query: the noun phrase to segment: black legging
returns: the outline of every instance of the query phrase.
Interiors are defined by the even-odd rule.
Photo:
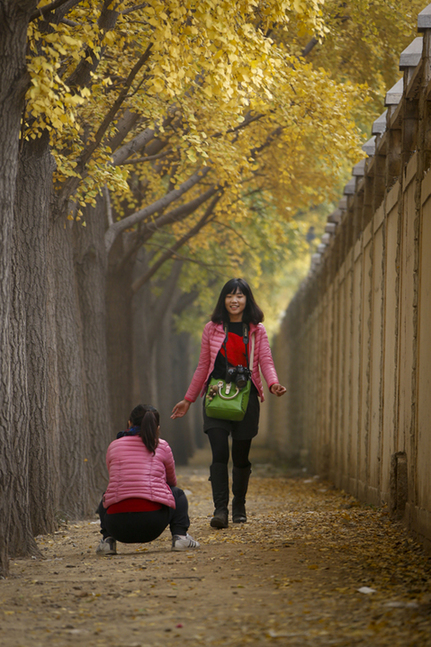
[[[164,504],[159,510],[143,512],[127,512],[108,514],[101,501],[97,511],[100,517],[101,527],[100,531],[104,538],[111,537],[123,543],[143,543],[150,542],[159,537],[169,524],[172,535],[185,535],[190,525],[188,513],[188,503],[187,498],[183,490],[175,486],[170,486],[175,500],[176,508],[170,508]]]
[[[228,440],[229,434],[227,430],[219,428],[212,428],[207,431],[211,446],[213,458],[213,463],[223,463],[227,465],[229,460],[229,444]],[[249,453],[251,445],[251,439],[241,440],[235,440],[233,437],[232,442],[232,457],[233,465],[238,468],[250,467],[249,457]]]

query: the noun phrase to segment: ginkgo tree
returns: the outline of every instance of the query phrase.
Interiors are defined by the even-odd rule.
[[[358,159],[360,136],[354,122],[367,100],[366,79],[330,70],[331,57],[320,49],[341,35],[346,48],[348,41],[332,0],[148,0],[0,0],[0,52],[11,64],[1,69],[0,127],[1,222],[4,239],[1,269],[2,389],[6,404],[1,409],[0,426],[5,439],[0,456],[5,525],[0,530],[0,569],[7,568],[7,551],[35,551],[32,534],[52,531],[59,514],[78,516],[90,512],[104,481],[103,452],[112,433],[109,410],[128,391],[133,354],[121,344],[134,333],[127,327],[115,336],[115,323],[123,316],[124,326],[131,326],[131,306],[152,283],[159,295],[157,312],[179,295],[196,295],[214,284],[214,268],[244,268],[257,279],[292,248],[293,225],[287,223],[298,210],[333,197],[345,167]],[[311,63],[302,50],[313,37],[320,44],[311,50]],[[361,22],[361,14],[352,11],[353,21]],[[8,344],[14,334],[18,343]]]

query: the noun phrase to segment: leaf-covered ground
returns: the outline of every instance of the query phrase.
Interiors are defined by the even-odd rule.
[[[80,645],[119,647],[224,645],[359,646],[431,646],[431,557],[407,534],[402,525],[389,520],[386,510],[364,506],[320,479],[304,474],[292,476],[267,464],[254,465],[248,500],[249,523],[218,531],[208,527],[212,509],[207,468],[196,465],[178,470],[180,485],[188,491],[192,521],[191,534],[202,543],[199,551],[171,553],[168,530],[159,540],[147,545],[118,545],[118,556],[97,558],[94,551],[100,539],[96,519],[69,524],[51,536],[37,538],[45,560],[13,559],[10,578],[0,582],[0,642],[3,647],[26,647]]]

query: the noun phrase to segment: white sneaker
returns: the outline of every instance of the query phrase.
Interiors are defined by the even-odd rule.
[[[117,555],[116,546],[116,541],[113,537],[108,537],[104,539],[102,538],[96,550],[96,554],[104,556],[105,555]]]
[[[199,548],[200,544],[196,541],[188,534],[184,535],[186,536],[174,535],[172,538],[172,550],[181,551]]]

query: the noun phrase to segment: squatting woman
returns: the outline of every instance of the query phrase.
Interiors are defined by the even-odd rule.
[[[211,319],[204,327],[199,362],[184,399],[174,406],[171,418],[183,417],[199,395],[204,396],[211,378],[226,379],[226,359],[229,367],[247,367],[253,344],[253,366],[249,366],[251,373],[251,392],[245,416],[241,421],[222,420],[207,416],[204,408],[204,431],[208,435],[212,451],[212,463],[210,467],[210,477],[215,508],[211,523],[213,528],[226,528],[228,524],[229,481],[228,476],[229,447],[228,436],[232,435],[232,459],[233,463],[232,486],[233,497],[232,506],[232,522],[237,523],[246,522],[245,500],[251,469],[249,454],[252,439],[258,432],[260,406],[259,401],[264,399],[259,367],[272,394],[280,396],[286,392],[286,388],[279,384],[273,361],[266,331],[262,323],[264,316],[253,296],[251,289],[245,280],[238,278],[228,281],[223,287]]]
[[[158,538],[169,524],[172,536],[172,550],[187,550],[198,548],[199,544],[187,533],[190,523],[188,513],[188,502],[184,491],[176,486],[175,464],[170,446],[166,441],[159,438],[159,412],[150,405],[141,405],[132,411],[131,418],[132,428],[127,432],[123,432],[108,447],[106,459],[109,475],[109,484],[98,509],[101,525],[102,538],[96,552],[100,555],[109,555],[116,554],[116,542],[131,543],[146,543]]]

